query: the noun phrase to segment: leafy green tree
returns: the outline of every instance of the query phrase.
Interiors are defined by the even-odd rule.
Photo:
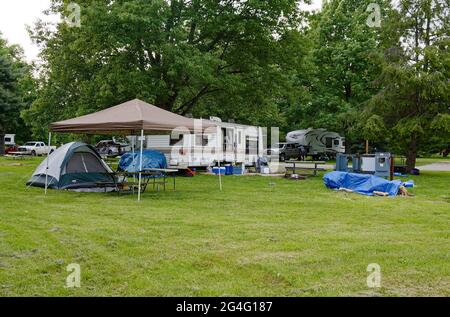
[[[310,53],[309,83],[303,85],[309,93],[309,97],[305,97],[291,107],[291,114],[289,119],[296,128],[319,127],[337,131],[346,136],[348,145],[361,138],[360,122],[362,110],[367,102],[380,89],[374,81],[380,73],[380,64],[376,58],[379,50],[389,46],[392,40],[384,22],[392,13],[391,1],[376,1],[380,6],[381,27],[368,25],[367,21],[372,12],[367,10],[373,1],[331,0],[325,2],[322,10],[311,17],[309,34],[313,47]]]
[[[137,97],[153,103],[162,108],[182,114],[206,115],[221,114],[230,118],[262,118],[261,113],[268,113],[277,118],[277,110],[273,100],[284,93],[289,84],[291,70],[288,53],[285,48],[290,45],[289,39],[301,21],[298,1],[290,0],[267,1],[199,0],[157,0],[105,1],[86,0],[77,2],[81,5],[81,27],[74,27],[60,22],[54,32],[43,23],[36,24],[32,36],[43,48],[41,56],[45,63],[41,75],[39,97],[24,115],[36,134],[44,134],[45,127],[51,121],[92,112],[113,104]],[[52,10],[67,17],[71,12],[66,8],[70,1],[52,0]]]
[[[449,144],[450,136],[450,111],[449,107],[450,95],[450,63],[448,29],[449,21],[449,5],[445,0],[401,0],[399,7],[399,19],[393,22],[393,26],[402,37],[396,48],[386,52],[382,73],[379,80],[384,88],[370,101],[370,109],[371,113],[381,118],[389,133],[392,144],[401,149],[407,158],[407,167],[408,171],[415,167],[417,154],[431,143]]]
[[[0,32],[0,155],[4,155],[5,146],[4,145],[4,137],[6,133],[14,131],[19,131],[19,136],[23,136],[25,128],[20,117],[20,112],[27,104],[30,99],[30,95],[32,90],[32,85],[31,68],[23,60],[23,51],[17,46],[11,46],[2,38]]]

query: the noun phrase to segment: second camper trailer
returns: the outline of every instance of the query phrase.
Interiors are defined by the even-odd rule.
[[[297,144],[303,146],[307,152],[307,155],[311,156],[316,159],[321,157],[326,156],[330,158],[334,158],[337,153],[345,153],[345,138],[341,137],[338,133],[329,131],[325,129],[315,129],[309,128],[309,129],[293,131],[287,134],[286,139],[287,142]]]

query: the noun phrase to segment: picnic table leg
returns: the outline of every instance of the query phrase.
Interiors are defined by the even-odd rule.
[[[150,181],[150,180],[148,177],[147,179],[144,186],[143,192],[145,192],[148,185]]]

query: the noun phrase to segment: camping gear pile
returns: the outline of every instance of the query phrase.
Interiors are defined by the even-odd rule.
[[[26,185],[45,188],[47,183],[47,188],[62,190],[64,189],[89,192],[103,191],[107,190],[111,191],[114,190],[114,186],[108,189],[98,189],[98,183],[109,183],[114,184],[111,168],[105,163],[92,145],[76,142],[72,142],[62,146],[49,155],[38,167]]]
[[[406,196],[412,196],[408,192],[404,183],[398,180],[389,181],[383,178],[377,176],[366,174],[349,173],[345,172],[334,171],[326,174],[323,178],[325,186],[328,188],[348,192],[356,193],[369,196],[395,196],[399,195]]]

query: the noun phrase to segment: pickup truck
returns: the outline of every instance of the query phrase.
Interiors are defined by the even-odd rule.
[[[34,141],[32,142],[28,142],[24,145],[19,147],[17,151],[21,153],[22,154],[34,156],[41,155],[47,155],[48,153],[52,153],[57,148],[54,146],[46,146],[45,142],[40,142]]]

